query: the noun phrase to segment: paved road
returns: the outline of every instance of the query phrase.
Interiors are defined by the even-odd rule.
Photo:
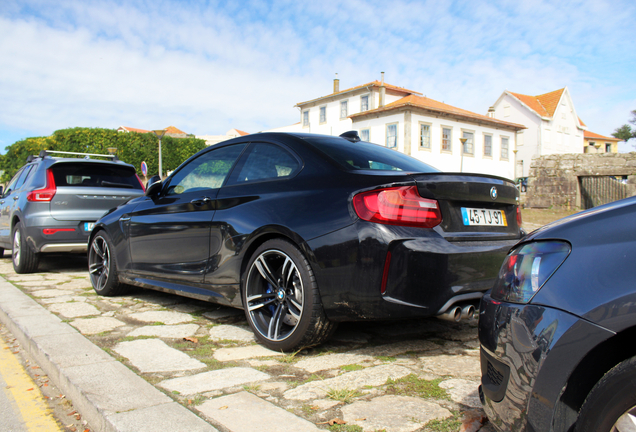
[[[52,416],[52,412],[39,388],[26,371],[17,356],[19,349],[5,341],[4,334],[0,334],[0,430],[4,432],[61,431],[56,421]]]
[[[167,430],[248,432],[257,424],[265,431],[304,431],[333,430],[329,423],[344,421],[351,432],[364,431],[408,432],[442,430],[459,431],[463,424],[466,431],[493,431],[484,418],[477,395],[480,373],[476,323],[454,324],[435,319],[379,323],[354,323],[341,325],[332,339],[325,344],[291,355],[270,351],[255,343],[242,312],[199,301],[152,291],[133,289],[126,295],[112,298],[98,297],[91,288],[83,257],[65,257],[48,259],[40,268],[41,273],[30,275],[14,275],[9,259],[0,259],[0,272],[11,284],[0,281],[0,318],[11,320],[32,339],[30,350],[42,352],[43,361],[69,390],[79,411],[99,430]]]

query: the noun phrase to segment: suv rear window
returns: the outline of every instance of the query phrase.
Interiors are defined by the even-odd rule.
[[[425,163],[404,154],[379,145],[362,141],[356,142],[350,142],[340,138],[306,138],[306,141],[314,146],[326,154],[340,165],[349,170],[372,170],[395,171],[405,171],[421,173],[427,173],[440,172],[439,170]]]
[[[132,167],[94,163],[73,163],[59,163],[54,165],[50,168],[53,172],[56,186],[61,187],[67,186],[80,187],[97,187],[142,189],[141,184],[137,178],[135,171]]]

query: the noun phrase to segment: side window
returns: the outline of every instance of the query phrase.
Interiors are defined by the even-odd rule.
[[[16,190],[21,188],[29,177],[31,173],[33,170],[34,165],[29,165],[31,166],[26,166],[23,170],[15,186]]]
[[[238,184],[247,182],[290,177],[298,171],[300,165],[296,159],[286,150],[276,145],[263,143],[252,144],[251,149],[243,157],[241,162],[238,167],[239,173],[231,179],[228,184]]]
[[[5,195],[9,194],[12,191],[16,189],[16,185],[19,179],[24,172],[24,168],[23,168],[16,173],[7,186],[5,190]]]
[[[210,151],[203,154],[190,162],[180,170],[175,175],[171,180],[167,191],[167,195],[174,195],[202,190],[216,189],[221,187],[234,163],[237,159],[245,146],[245,144],[238,144],[232,146]]]

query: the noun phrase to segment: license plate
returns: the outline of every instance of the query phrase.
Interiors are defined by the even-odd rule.
[[[95,225],[95,223],[84,223],[84,230],[88,232],[92,231]]]
[[[462,211],[463,223],[466,226],[507,226],[507,221],[505,215],[505,213],[500,210],[469,208],[462,207],[461,210]]]

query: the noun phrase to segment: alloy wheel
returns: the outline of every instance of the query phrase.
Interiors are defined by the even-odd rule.
[[[91,244],[89,256],[89,272],[92,284],[96,291],[102,291],[108,282],[110,263],[110,253],[108,245],[105,239],[100,236],[96,236]]]
[[[278,250],[267,250],[260,254],[254,261],[249,271],[246,283],[246,300],[249,317],[257,331],[264,337],[271,341],[281,341],[291,336],[297,327],[303,313],[304,295],[303,281],[295,262],[286,254]]]
[[[14,264],[15,267],[19,267],[20,263],[21,252],[20,247],[21,249],[21,234],[20,229],[16,229],[14,233],[13,244],[13,248],[12,257]]]
[[[632,432],[636,431],[636,407],[632,407],[629,411],[625,412],[616,422],[612,428],[610,432]]]

